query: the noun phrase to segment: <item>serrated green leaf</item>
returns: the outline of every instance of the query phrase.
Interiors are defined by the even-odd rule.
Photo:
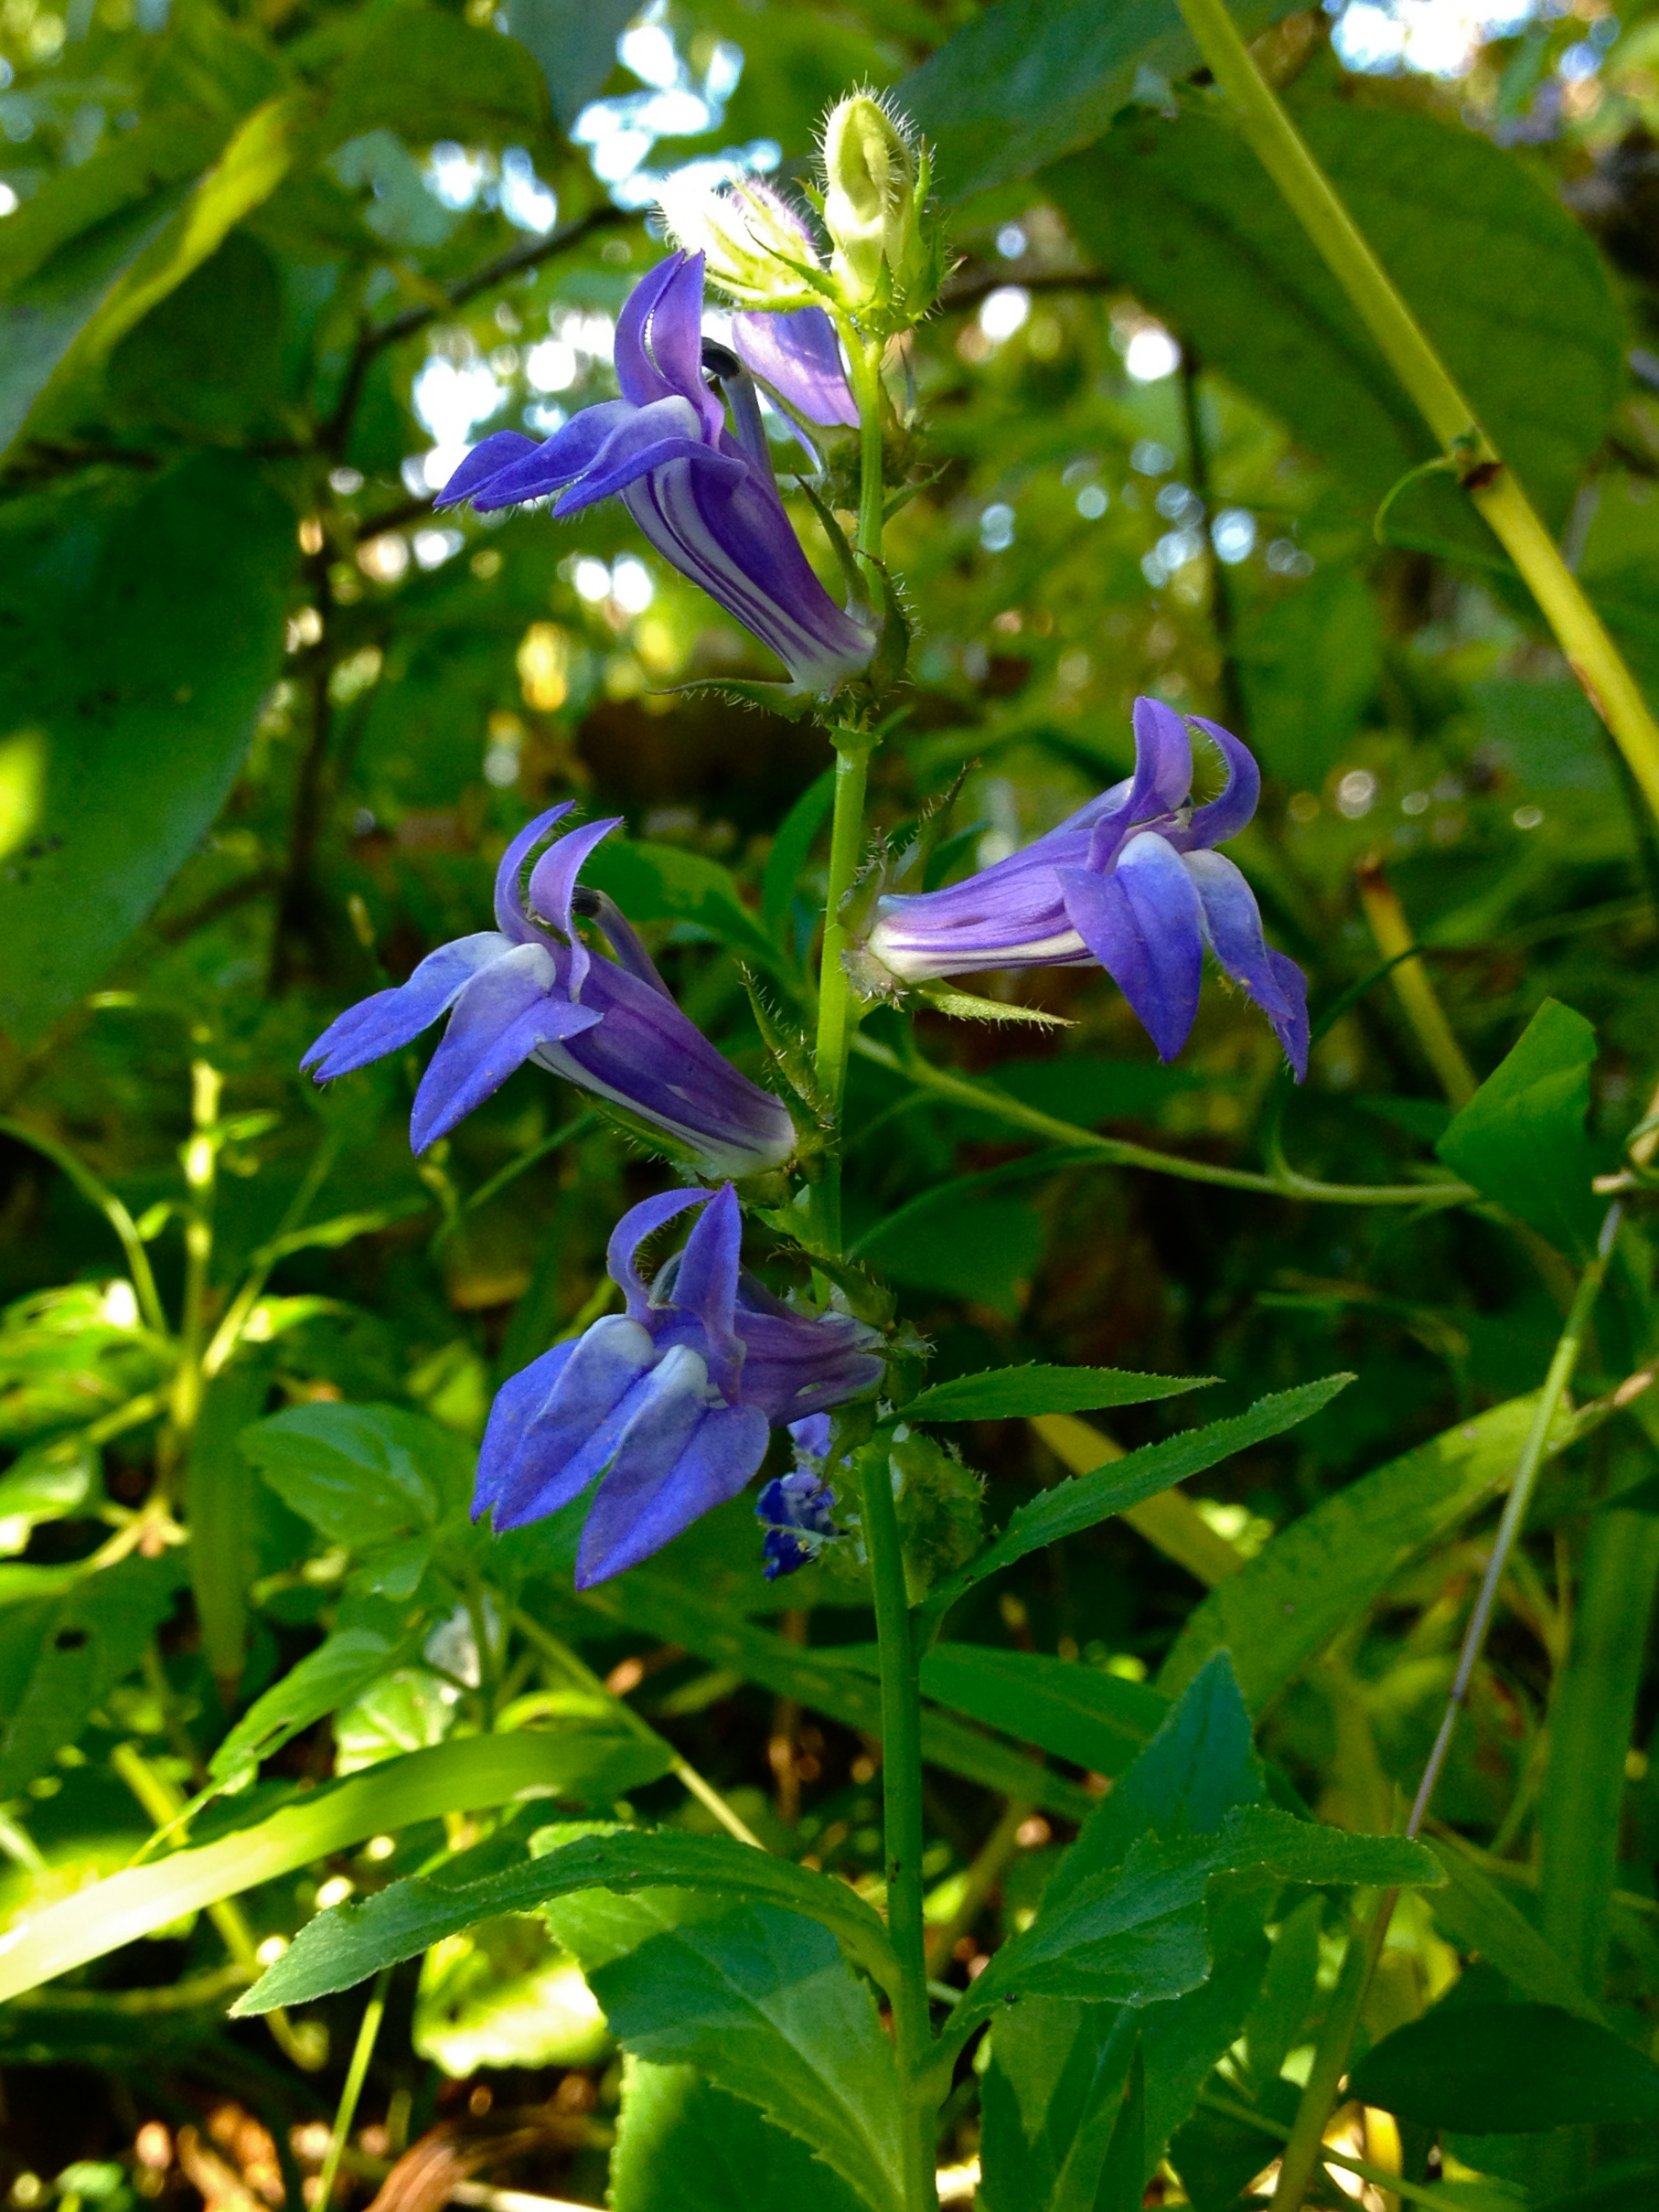
[[[583,881],[614,897],[633,921],[680,921],[703,931],[740,956],[789,980],[794,967],[743,903],[730,871],[712,859],[672,846],[613,839],[599,847],[583,865]]]
[[[868,1988],[854,1977],[828,1930],[792,1913],[764,1906],[741,1906],[712,1918],[697,1920],[660,1934],[589,1976],[612,2028],[627,2048],[653,2064],[690,2064],[719,2087],[758,2105],[771,2121],[800,2138],[876,2212],[900,2212],[900,2112],[897,2069]]]
[[[335,1712],[411,1654],[419,1639],[367,1625],[339,1628],[294,1666],[280,1681],[260,1695],[217,1747],[209,1762],[209,1778],[221,1788],[233,1791],[252,1780],[261,1762],[317,1720]]]
[[[875,1912],[842,1883],[724,1838],[685,1835],[673,1831],[622,1830],[582,1838],[542,1856],[470,1883],[457,1883],[452,1867],[442,1881],[417,1877],[399,1882],[361,1903],[342,1905],[313,1920],[235,2009],[240,2016],[305,2003],[354,1983],[489,1917],[530,1910],[553,1898],[592,1888],[626,1895],[640,1889],[675,1888],[708,1893],[718,1897],[786,1906],[829,1926],[860,1963],[886,1984],[897,1972],[883,1924]]]
[[[1211,1384],[1215,1378],[1141,1374],[1103,1368],[1070,1367],[1033,1363],[960,1377],[925,1390],[899,1409],[900,1420],[947,1421],[1028,1417],[1044,1414],[1089,1411],[1161,1400]]]
[[[618,2137],[611,2156],[609,2187],[610,2212],[728,2212],[740,2204],[746,2212],[861,2212],[865,2202],[795,2136],[769,2122],[755,2106],[718,2089],[690,2067],[661,2066],[632,2058],[625,2066]]]
[[[937,1619],[969,1588],[1019,1558],[1085,1529],[1240,1451],[1299,1425],[1322,1409],[1353,1377],[1342,1373],[1262,1399],[1245,1415],[1182,1434],[1118,1459],[1091,1474],[1068,1480],[1019,1507],[998,1540],[928,1595],[926,1612]]]

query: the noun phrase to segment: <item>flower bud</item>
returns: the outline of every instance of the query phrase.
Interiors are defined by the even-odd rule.
[[[816,286],[803,272],[821,269],[820,257],[806,224],[776,190],[755,179],[745,178],[723,189],[715,189],[691,173],[683,171],[664,180],[658,203],[674,241],[688,252],[703,254],[707,276],[736,301],[748,307],[786,311],[819,304],[830,288],[822,278]]]
[[[924,237],[921,203],[926,187],[904,134],[877,102],[867,94],[855,94],[839,103],[828,118],[824,136],[825,189],[822,215],[832,243],[831,269],[847,306],[898,313],[895,327],[918,318],[930,303],[929,276],[937,257]]]

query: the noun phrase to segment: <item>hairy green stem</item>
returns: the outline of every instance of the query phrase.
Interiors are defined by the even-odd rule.
[[[1465,489],[1522,575],[1597,713],[1608,726],[1654,812],[1659,813],[1659,727],[1611,637],[1520,486],[1476,419],[1474,412],[1257,65],[1223,0],[1178,0],[1183,17],[1208,66],[1235,111],[1242,131],[1311,240],[1336,278],[1454,467]]]
[[[931,2044],[924,1929],[923,1823],[918,1661],[913,1639],[901,1542],[887,1449],[872,1444],[857,1454],[863,1536],[870,1565],[881,1662],[884,1854],[889,1932],[900,1968],[893,2002],[894,2033],[905,2109],[904,2198],[907,2212],[918,2212],[935,2203],[931,2108],[918,2093],[918,2081]]]
[[[1498,1592],[1527,1514],[1551,1430],[1575,1369],[1589,1320],[1605,1273],[1622,1213],[1616,1203],[1605,1218],[1595,1256],[1583,1270],[1536,1406],[1467,1629],[1440,1726],[1423,1772],[1405,1832],[1415,1839],[1427,1817],[1488,1631]],[[1355,2028],[1397,1903],[1398,1890],[1389,1890],[1381,1899],[1368,1933],[1352,1943],[1287,2145],[1273,2201],[1274,2212],[1300,2212],[1322,2154],[1322,2136],[1348,2060]]]

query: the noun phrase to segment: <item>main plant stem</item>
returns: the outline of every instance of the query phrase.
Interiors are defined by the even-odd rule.
[[[903,2123],[901,2192],[905,2212],[930,2212],[937,2206],[934,2108],[922,2085],[931,2041],[923,1909],[923,1833],[919,1684],[902,1547],[887,1449],[875,1444],[857,1453],[863,1536],[871,1574],[880,1655],[887,1918],[900,1972],[893,1996],[893,2033],[900,2076]],[[826,1247],[839,1256],[842,1248],[840,1176],[842,1106],[852,1021],[841,908],[853,882],[862,849],[868,759],[878,740],[862,715],[855,725],[832,730],[837,756],[823,946],[819,969],[816,1074],[834,1124],[824,1177],[817,1192],[819,1230]],[[883,341],[846,332],[851,379],[860,412],[861,481],[856,552],[876,609],[883,607],[882,542],[884,504],[881,372]]]
[[[882,1687],[884,1853],[888,1926],[900,1970],[893,1998],[894,2039],[900,2066],[904,2124],[903,2196],[908,2212],[936,2204],[932,2110],[918,2092],[918,2081],[931,2042],[923,1917],[923,1836],[918,1664],[913,1636],[888,1451],[879,1444],[866,1447],[858,1456],[864,1541],[870,1565],[878,1635]]]
[[[1448,457],[1455,462],[1461,481],[1529,588],[1589,699],[1613,737],[1654,810],[1659,815],[1659,727],[1618,650],[1528,499],[1249,53],[1223,0],[1180,0],[1182,13],[1204,60],[1231,103],[1245,134],[1308,236],[1339,282]]]

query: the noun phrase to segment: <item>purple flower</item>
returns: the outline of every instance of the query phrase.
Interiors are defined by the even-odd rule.
[[[556,1346],[509,1380],[496,1397],[481,1448],[474,1514],[490,1512],[498,1533],[551,1514],[575,1500],[600,1476],[579,1547],[575,1585],[589,1587],[650,1556],[706,1512],[735,1496],[762,1465],[772,1427],[794,1423],[873,1389],[883,1371],[877,1331],[840,1312],[811,1316],[793,1311],[740,1269],[742,1215],[733,1188],[728,1183],[714,1193],[677,1190],[648,1200],[626,1213],[611,1237],[606,1261],[612,1277],[626,1294],[626,1313],[602,1318],[575,1341]],[[662,1266],[648,1290],[635,1264],[639,1245],[668,1221],[694,1206],[703,1209],[682,1250]]]
[[[301,1063],[325,1083],[401,1049],[446,1012],[448,1027],[418,1086],[410,1127],[412,1149],[422,1152],[491,1095],[520,1064],[529,1060],[607,1100],[673,1139],[710,1176],[749,1175],[782,1165],[795,1149],[796,1131],[784,1103],[739,1074],[680,1010],[635,931],[607,897],[578,884],[581,867],[595,845],[618,826],[618,817],[584,825],[547,846],[530,871],[528,908],[519,881],[525,863],[573,805],[566,801],[536,817],[511,841],[498,870],[495,891],[496,928],[455,940],[427,956],[402,986],[382,991],[346,1010],[311,1047]],[[594,958],[577,931],[576,918],[592,919],[609,942],[615,959]]]
[[[789,1426],[796,1450],[796,1467],[789,1474],[774,1479],[764,1486],[756,1501],[755,1514],[765,1526],[763,1574],[768,1582],[796,1572],[817,1558],[823,1539],[842,1533],[834,1522],[835,1494],[822,1478],[831,1439],[829,1417],[819,1413]]]
[[[926,894],[882,896],[863,952],[902,985],[992,968],[1100,964],[1112,975],[1166,1063],[1182,1050],[1196,1015],[1204,949],[1266,1013],[1300,1081],[1306,1074],[1309,1036],[1305,977],[1292,961],[1266,945],[1256,899],[1239,869],[1211,849],[1248,824],[1259,796],[1259,770],[1243,743],[1213,721],[1189,718],[1221,751],[1228,781],[1217,797],[1195,808],[1190,802],[1192,741],[1181,717],[1158,700],[1141,697],[1134,708],[1136,772],[1028,847],[961,882]]]
[[[779,498],[755,392],[735,357],[715,348],[715,361],[733,401],[733,426],[727,428],[723,399],[706,379],[701,327],[703,257],[675,253],[648,272],[630,295],[616,326],[615,366],[623,398],[585,409],[543,444],[507,430],[484,440],[455,470],[438,502],[490,511],[559,492],[553,514],[566,517],[613,495],[618,496],[653,546],[778,656],[797,690],[830,691],[867,667],[875,647],[873,630],[837,605],[813,573]],[[830,405],[822,337],[795,333],[773,345],[797,405],[809,389]]]

